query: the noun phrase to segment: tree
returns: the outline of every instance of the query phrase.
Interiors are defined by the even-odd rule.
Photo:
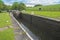
[[[15,10],[24,10],[26,6],[24,5],[26,4],[22,3],[14,2],[12,6],[12,9]]]
[[[5,9],[6,7],[6,10],[11,10],[11,6],[10,5],[6,5]]]
[[[1,0],[0,1],[0,10],[3,10],[4,8],[4,2]]]
[[[38,9],[41,11],[41,8]]]
[[[37,4],[36,6],[35,4],[35,7],[39,6],[43,6],[41,4]]]
[[[24,3],[19,3],[19,7],[18,5],[19,10],[25,10],[26,7]]]
[[[12,6],[13,11],[14,10],[18,10],[18,6],[19,6],[18,2],[14,2]]]
[[[0,1],[0,11],[1,13],[4,8],[4,2],[1,0]]]

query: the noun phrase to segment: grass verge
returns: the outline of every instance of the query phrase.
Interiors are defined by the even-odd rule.
[[[60,16],[60,12],[59,11],[27,11],[25,12],[31,14],[33,12],[35,16],[36,15],[43,16],[53,18],[59,18]]]
[[[3,31],[0,31],[0,40],[14,40],[14,35],[13,30],[14,29],[10,28]]]
[[[9,15],[6,11],[6,13],[0,13],[0,27],[3,27],[11,25],[11,20]]]

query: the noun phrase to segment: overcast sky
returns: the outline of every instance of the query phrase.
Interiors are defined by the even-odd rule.
[[[22,2],[26,4],[28,6],[32,6],[38,4],[47,5],[56,4],[60,4],[60,0],[3,0],[5,4],[10,5],[12,5],[14,1],[15,2]]]

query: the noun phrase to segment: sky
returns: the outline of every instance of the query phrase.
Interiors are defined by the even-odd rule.
[[[12,5],[14,1],[15,2],[22,2],[26,4],[26,6],[33,6],[37,4],[48,5],[59,4],[60,4],[60,0],[3,0],[5,4],[10,5]]]

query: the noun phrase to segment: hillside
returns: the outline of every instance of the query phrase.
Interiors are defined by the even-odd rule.
[[[40,7],[42,11],[60,11],[60,4],[55,4],[57,5],[53,5],[43,6],[33,7],[29,7],[25,9],[27,10],[34,11],[38,11]]]

